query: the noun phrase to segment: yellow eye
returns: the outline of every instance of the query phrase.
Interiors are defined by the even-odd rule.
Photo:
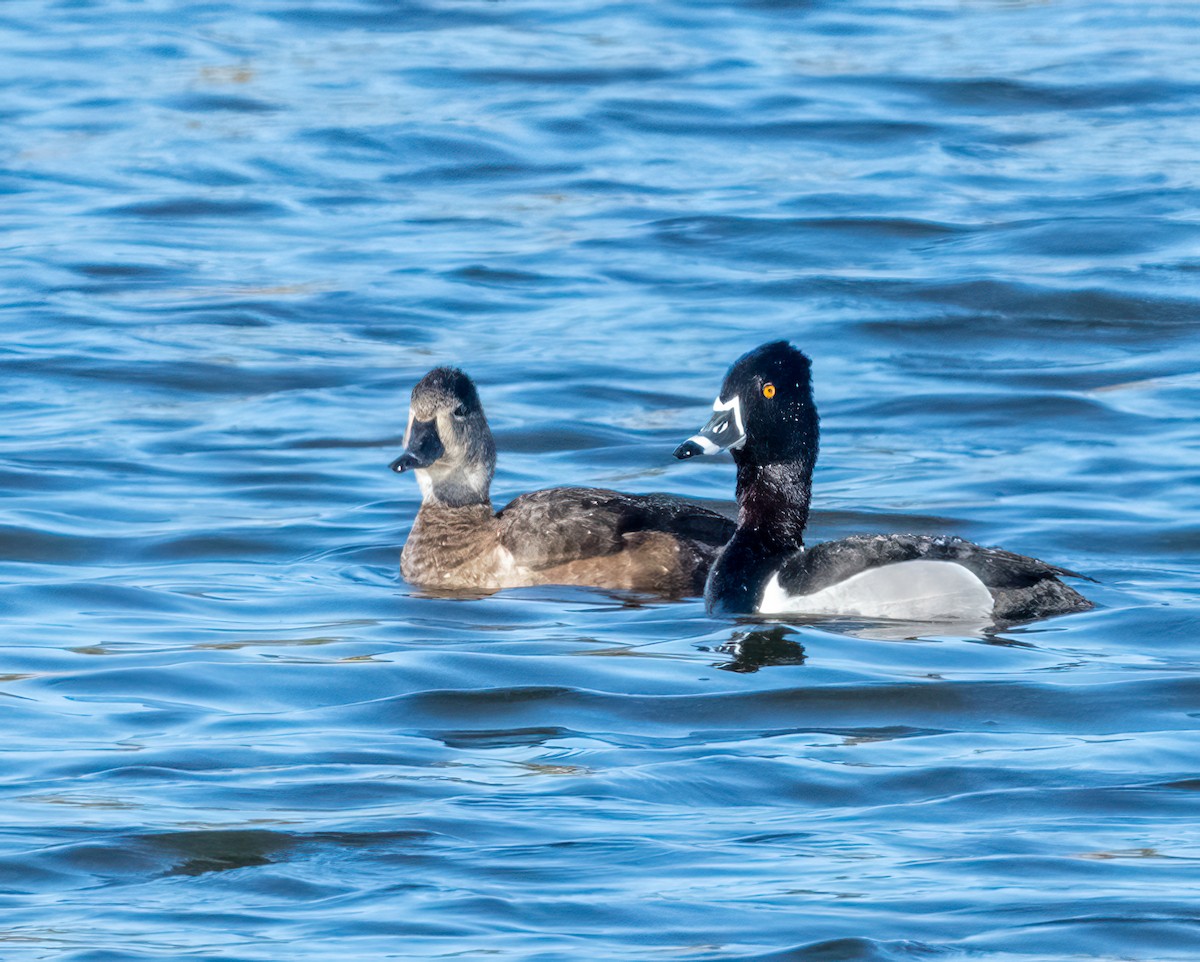
[[[764,385],[762,392],[767,399],[770,399],[774,397],[776,393],[776,389],[772,382]]]

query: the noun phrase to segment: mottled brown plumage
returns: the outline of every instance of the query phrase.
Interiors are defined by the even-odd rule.
[[[550,584],[576,585],[678,596],[701,593],[713,558],[734,530],[734,522],[691,501],[664,495],[631,495],[605,489],[574,487],[545,489],[518,497],[496,514],[488,496],[495,463],[495,445],[473,382],[457,369],[435,368],[413,389],[405,452],[391,465],[396,471],[415,470],[424,498],[401,556],[401,572],[407,581],[423,588],[453,591],[489,592],[505,588]]]

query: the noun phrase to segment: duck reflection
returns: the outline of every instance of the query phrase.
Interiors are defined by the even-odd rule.
[[[867,623],[855,621],[821,619],[787,624],[776,623],[754,627],[746,626],[734,631],[729,641],[715,646],[700,646],[700,650],[730,656],[730,660],[712,663],[714,668],[745,673],[757,672],[762,667],[805,664],[807,658],[805,648],[796,637],[802,628],[817,628],[823,631],[874,641],[915,641],[950,637],[1010,647],[1035,647],[1029,642],[999,634],[997,627],[963,623]]]
[[[897,621],[876,620],[864,621],[846,618],[832,619],[808,619],[790,623],[806,625],[836,634],[849,635],[865,640],[880,641],[916,641],[950,637],[964,639],[990,640],[1001,627],[989,620]]]
[[[705,650],[731,656],[731,660],[714,663],[713,667],[729,671],[748,673],[756,672],[762,667],[778,665],[800,665],[806,661],[805,647],[788,636],[798,633],[794,629],[781,624],[735,631],[729,642]]]

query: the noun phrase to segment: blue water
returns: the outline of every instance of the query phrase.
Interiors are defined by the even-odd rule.
[[[1200,122],[1200,6],[1119,0],[686,0],[593,4],[523,0],[6,1],[0,8],[0,362],[6,394],[0,426],[3,775],[0,784],[0,956],[6,960],[740,960],[806,962],[1200,959],[1200,657]],[[705,615],[702,605],[547,587],[470,600],[422,598],[398,578],[398,552],[419,500],[412,478],[392,476],[412,384],[435,363],[458,363],[476,378],[501,450],[494,500],[557,483],[588,483],[731,502],[731,465],[672,461],[671,449],[702,422],[726,367],[741,351],[782,336],[811,353],[823,423],[811,539],[882,530],[953,532],[1090,573],[1098,609],[981,639],[862,623],[744,625]]]

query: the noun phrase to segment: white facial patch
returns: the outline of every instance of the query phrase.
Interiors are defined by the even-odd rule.
[[[402,442],[403,447],[407,448],[410,440],[412,426],[415,418],[412,408],[410,407],[407,423]]]
[[[416,468],[414,471],[423,500],[428,499],[433,489],[433,481],[427,468]],[[407,450],[410,441],[413,424],[415,420],[415,413],[411,406],[402,442],[403,448]]]
[[[433,481],[426,469],[418,468],[414,471],[423,500],[428,499],[432,493],[433,489]]]
[[[732,413],[733,422],[737,432],[737,440],[724,446],[728,449],[733,450],[745,444],[745,429],[743,421],[739,396],[735,394],[729,401],[723,401],[719,396],[714,400],[713,409],[716,414],[728,411]],[[727,428],[727,424],[720,427],[720,434]]]
[[[715,436],[722,436],[729,428],[731,419],[736,431],[736,438],[731,442],[723,444],[714,441],[704,433],[699,433],[690,437],[687,441],[699,447],[704,455],[716,454],[725,449],[733,450],[745,443],[745,435],[740,406],[740,400],[736,395],[729,401],[722,401],[719,396],[714,402],[713,409],[715,416],[731,411],[731,417],[720,422],[717,426],[711,428],[705,427]]]
[[[714,400],[713,409],[714,413],[720,413],[724,411],[732,411],[735,425],[739,434],[744,436],[745,432],[742,416],[739,396],[735,395],[728,401],[722,401],[719,396]]]

